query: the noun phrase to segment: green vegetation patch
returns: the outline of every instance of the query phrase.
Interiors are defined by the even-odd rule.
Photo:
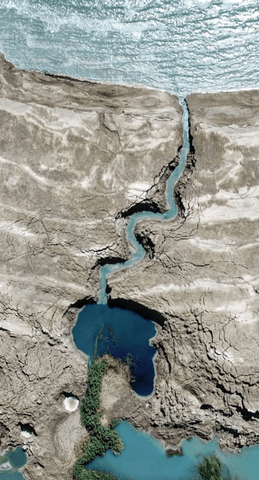
[[[90,438],[85,442],[84,451],[76,463],[73,470],[73,475],[75,480],[116,480],[112,474],[104,472],[92,470],[86,470],[85,466],[93,460],[97,456],[101,456],[110,448],[115,454],[119,454],[123,449],[123,445],[117,433],[114,429],[119,422],[117,419],[113,419],[108,426],[101,426],[99,409],[100,405],[100,393],[103,375],[109,366],[114,368],[117,364],[112,358],[109,365],[106,357],[95,357],[93,360],[88,372],[88,385],[83,399],[80,406],[81,420],[81,424],[86,427]],[[222,464],[216,456],[211,456],[205,458],[202,464],[198,467],[199,475],[202,480],[230,480],[229,476],[225,477],[222,473]],[[166,455],[181,454],[182,452],[178,452],[169,449]]]
[[[230,480],[230,476],[224,477],[222,475],[222,464],[219,459],[215,456],[213,455],[214,456],[207,457],[205,458],[203,463],[199,466],[199,473],[202,479],[203,480]]]
[[[108,362],[106,358],[94,358],[88,372],[88,386],[80,406],[81,420],[81,424],[86,427],[90,435],[90,442],[86,447],[84,452],[75,464],[73,471],[73,475],[76,480],[114,480],[114,476],[108,473],[91,470],[86,470],[85,466],[97,456],[102,456],[110,448],[114,453],[118,453],[122,451],[123,447],[122,443],[116,431],[114,431],[114,427],[118,424],[118,420],[112,420],[108,427],[102,426],[100,422],[100,415],[97,413],[100,406],[100,393],[103,376],[108,367]]]

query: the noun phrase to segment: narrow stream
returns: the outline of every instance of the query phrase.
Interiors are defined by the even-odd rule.
[[[169,209],[164,213],[143,212],[137,213],[130,216],[126,230],[126,238],[133,252],[131,258],[122,263],[112,264],[107,264],[101,267],[100,272],[100,277],[99,304],[107,304],[107,296],[106,292],[107,284],[107,280],[110,275],[121,270],[132,267],[141,261],[144,257],[146,252],[142,245],[137,240],[134,233],[135,228],[138,222],[145,220],[155,220],[168,221],[174,219],[178,212],[178,208],[175,202],[174,195],[174,188],[179,178],[183,171],[185,166],[190,145],[189,140],[189,126],[188,111],[186,103],[183,97],[179,97],[179,101],[183,110],[182,122],[183,128],[183,145],[181,151],[179,163],[167,181],[166,192],[166,196]]]
[[[172,220],[177,214],[177,207],[174,201],[173,189],[184,168],[189,147],[188,132],[188,115],[184,97],[191,92],[209,92],[255,88],[259,86],[258,54],[259,28],[259,10],[257,0],[175,0],[171,3],[167,0],[127,0],[123,2],[116,0],[58,0],[2,0],[0,6],[0,49],[10,61],[20,68],[67,75],[99,82],[105,81],[123,84],[140,84],[153,88],[163,89],[178,96],[184,112],[183,119],[184,138],[179,165],[168,180],[167,191],[168,210],[164,215],[146,212],[132,215],[128,222],[126,233],[132,254],[126,262],[102,267],[100,271],[100,283],[99,302],[100,311],[108,307],[106,292],[107,281],[111,274],[138,264],[146,254],[143,248],[137,241],[134,232],[136,224],[143,220]],[[144,478],[166,479],[187,478],[183,470],[176,471],[181,463],[188,467],[190,448],[198,455],[205,455],[214,451],[213,441],[205,444],[195,438],[183,444],[184,457],[167,458],[161,444],[142,432],[132,432],[131,427],[123,422],[117,428],[125,444],[125,451],[117,458],[110,451],[101,461],[111,457],[116,464],[107,463],[102,468],[116,472],[118,477],[135,479]],[[236,466],[229,470],[243,479],[258,480],[259,462],[258,447],[242,448],[241,454],[230,456],[216,449],[217,455],[228,465],[228,457]],[[0,457],[0,480],[24,479],[22,475],[14,466],[8,472],[7,457]],[[118,461],[125,464],[124,472],[119,470]],[[129,466],[135,464],[135,471],[130,473]],[[170,467],[167,472],[163,471],[164,463]],[[158,452],[154,454],[154,442]],[[96,319],[95,313],[90,321]],[[136,463],[137,453],[140,458]],[[189,471],[189,478],[194,478]]]
[[[188,112],[185,100],[181,97],[180,101],[183,111],[182,121],[183,127],[183,144],[178,165],[168,179],[166,187],[166,196],[169,209],[164,213],[143,212],[133,214],[129,219],[126,230],[126,237],[132,251],[132,257],[123,263],[103,265],[100,270],[100,287],[98,304],[92,305],[86,305],[79,315],[75,326],[72,331],[75,346],[92,358],[94,354],[94,346],[100,334],[104,340],[104,348],[108,347],[110,354],[123,360],[127,354],[133,355],[135,367],[134,375],[135,379],[132,387],[139,395],[148,396],[153,392],[155,373],[154,361],[155,355],[155,350],[148,341],[155,335],[155,327],[153,323],[130,311],[117,308],[109,308],[106,295],[107,280],[110,275],[124,269],[133,267],[143,259],[146,253],[144,248],[137,240],[134,233],[137,223],[144,220],[151,220],[170,221],[176,217],[178,210],[174,196],[174,188],[185,166],[189,147],[189,129]],[[113,335],[116,340],[114,345],[111,337],[104,333],[107,328],[111,330]],[[101,355],[106,352],[100,346],[98,341],[99,348],[95,350],[97,355]],[[136,337],[135,331],[139,331]]]

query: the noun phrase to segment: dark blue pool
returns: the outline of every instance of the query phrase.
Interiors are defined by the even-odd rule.
[[[146,319],[132,311],[115,307],[111,308],[107,305],[94,304],[90,304],[85,306],[79,315],[75,326],[72,331],[74,341],[77,347],[92,358],[94,354],[99,355],[106,353],[111,354],[114,358],[124,359],[128,358],[133,364],[131,368],[134,379],[132,386],[136,393],[143,396],[151,395],[153,388],[155,372],[153,360],[156,350],[149,343],[150,339],[156,335],[156,329],[154,323],[150,320]]]

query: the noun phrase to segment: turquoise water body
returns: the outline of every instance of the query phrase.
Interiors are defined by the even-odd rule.
[[[4,52],[7,58],[21,68],[38,70],[75,76],[91,80],[141,84],[166,90],[179,96],[192,92],[217,91],[229,89],[254,88],[259,85],[258,69],[259,17],[258,0],[0,0],[0,51]]]
[[[152,394],[155,374],[153,359],[157,350],[149,344],[149,340],[156,335],[156,329],[154,323],[129,310],[124,310],[120,308],[109,308],[108,305],[91,304],[84,307],[79,315],[75,326],[72,331],[73,339],[76,346],[85,353],[93,358],[95,346],[96,350],[95,354],[100,356],[106,353],[110,353],[113,357],[123,359],[130,353],[133,358],[134,364],[132,370],[135,380],[132,385],[137,394],[144,396]],[[99,331],[99,340],[95,342]]]
[[[26,464],[27,458],[26,454],[23,449],[19,446],[14,450],[7,451],[3,457],[0,456],[0,476],[1,480],[21,480],[25,477],[17,470],[22,467]],[[4,458],[4,463],[1,462]]]
[[[184,107],[184,147],[178,172],[173,174],[168,183],[169,213],[160,218],[164,220],[174,217],[176,213],[171,193],[178,174],[182,171],[188,147],[188,127],[186,110],[182,98],[190,92],[216,91],[259,87],[259,27],[259,8],[256,0],[81,0],[0,0],[0,51],[4,53],[7,59],[21,68],[70,75],[95,81],[109,81],[117,83],[135,83],[166,90],[177,95]],[[184,457],[167,459],[160,444],[153,439],[151,443],[140,433],[133,433],[124,424],[118,426],[126,446],[121,456],[114,458],[113,471],[119,474],[119,461],[125,464],[124,478],[145,478],[137,474],[137,469],[144,471],[140,461],[131,460],[131,464],[136,463],[136,472],[130,471],[125,455],[137,445],[143,456],[147,454],[146,466],[155,457],[159,465],[156,480],[166,480],[168,473],[162,474],[162,469],[178,461],[182,477],[189,480],[184,472],[195,463],[187,448],[192,448],[198,455],[205,454],[215,447],[215,441],[204,445],[196,439],[183,443]],[[233,470],[237,469],[241,479],[257,480],[259,468],[259,446],[243,450],[240,455],[228,456],[217,450],[217,455]],[[106,276],[119,269],[129,267],[144,257],[144,251],[136,242],[133,232],[135,224],[141,217],[132,216],[127,227],[127,239],[136,251],[125,265],[104,266],[101,271],[100,304],[106,304]],[[1,480],[23,478],[19,472],[0,472]],[[141,214],[143,218],[151,218],[152,214]],[[104,458],[113,456],[109,451]]]
[[[116,428],[124,444],[124,451],[118,456],[114,455],[111,451],[107,451],[105,455],[96,459],[88,465],[88,469],[95,469],[115,473],[118,479],[131,480],[193,480],[197,478],[197,468],[205,456],[215,454],[225,466],[223,473],[227,475],[229,473],[239,479],[246,480],[258,480],[259,477],[258,470],[259,463],[257,447],[247,448],[243,448],[241,453],[237,455],[223,453],[218,447],[216,439],[210,442],[206,443],[196,438],[185,440],[182,444],[183,456],[174,456],[170,458],[166,456],[166,450],[161,443],[157,441],[146,433],[137,431],[126,422],[121,422]]]
[[[17,469],[22,467],[26,464],[27,460],[27,458],[26,454],[22,448],[22,447],[19,446],[8,455],[9,459],[10,462],[13,467]]]
[[[0,476],[1,480],[24,480],[24,477],[21,472],[16,471],[12,469],[13,470],[11,470],[4,472],[0,471]]]
[[[137,240],[134,234],[135,226],[139,221],[156,219],[162,221],[169,221],[176,217],[178,210],[173,193],[175,185],[180,176],[183,171],[186,161],[188,151],[190,146],[189,141],[188,114],[186,104],[183,98],[179,98],[183,111],[183,116],[182,120],[183,128],[183,145],[181,150],[179,164],[168,179],[166,187],[166,195],[168,206],[168,210],[163,214],[148,212],[135,213],[129,218],[126,230],[126,237],[134,252],[130,258],[125,263],[107,264],[101,267],[100,272],[100,280],[99,303],[102,304],[107,304],[107,299],[106,292],[107,278],[113,273],[131,267],[142,260],[145,255],[145,251],[141,244]]]

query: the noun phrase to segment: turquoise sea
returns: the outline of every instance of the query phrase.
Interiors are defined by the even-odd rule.
[[[174,456],[170,458],[166,456],[166,451],[162,444],[146,433],[137,431],[126,422],[121,422],[116,428],[124,444],[124,450],[118,457],[109,451],[102,457],[97,458],[89,464],[88,468],[115,473],[118,479],[129,480],[195,480],[199,478],[197,467],[202,461],[205,455],[211,455],[215,454],[220,459],[224,466],[224,476],[230,475],[240,480],[258,480],[259,476],[258,472],[259,462],[258,447],[247,448],[243,448],[240,454],[236,455],[225,453],[219,450],[216,439],[210,442],[204,442],[196,438],[183,441],[182,446],[183,456]]]
[[[231,89],[254,88],[259,85],[258,69],[259,11],[257,0],[0,0],[0,50],[5,54],[7,59],[13,62],[21,68],[38,70],[75,76],[92,80],[142,84],[167,90],[179,96],[192,92],[217,91]]]
[[[257,0],[0,0],[0,50],[6,58],[20,68],[74,76],[95,81],[108,81],[118,83],[135,83],[166,90],[177,95],[182,99],[187,93],[252,88],[259,88],[259,9]],[[145,479],[144,470],[149,472],[148,480],[191,479],[200,456],[214,451],[233,473],[245,480],[257,480],[259,476],[259,447],[243,449],[241,454],[232,456],[219,451],[215,441],[205,444],[196,439],[183,443],[184,456],[168,459],[160,443],[142,433],[137,433],[127,424],[123,423],[117,427],[125,444],[125,451],[116,458],[110,451],[102,459],[95,460],[95,467],[110,469],[123,479]],[[11,471],[0,471],[0,480],[7,480],[23,478],[14,463]],[[105,277],[109,272],[108,266],[101,280],[101,303],[105,303]],[[132,218],[128,239],[134,244],[132,233],[136,218]],[[141,260],[141,249],[136,252],[136,261]],[[184,126],[186,136],[188,132],[187,117]],[[175,179],[169,182],[169,189],[173,187]],[[188,136],[184,145],[188,149]]]

